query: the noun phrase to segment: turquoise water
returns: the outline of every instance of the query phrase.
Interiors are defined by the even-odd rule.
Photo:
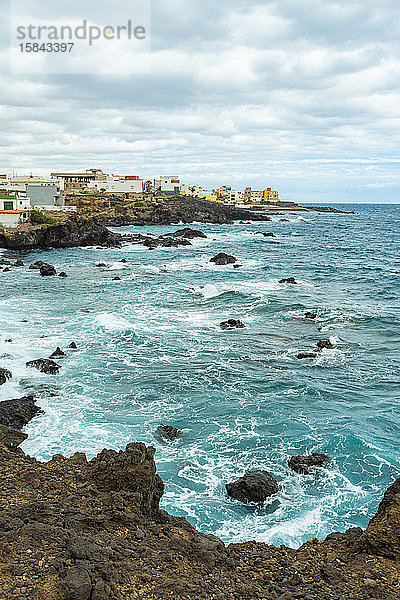
[[[320,214],[288,215],[290,221],[227,226],[197,225],[209,238],[195,241],[191,248],[149,250],[132,244],[120,250],[88,248],[34,252],[21,256],[27,265],[37,259],[51,262],[57,269],[67,271],[69,278],[45,278],[25,268],[1,274],[2,294],[0,306],[0,343],[1,365],[13,371],[14,380],[0,387],[0,399],[15,397],[43,384],[51,385],[50,394],[42,389],[37,403],[46,411],[25,428],[30,437],[23,445],[25,452],[44,460],[56,453],[86,452],[89,458],[106,446],[120,449],[135,439],[155,446],[158,471],[167,486],[161,505],[173,514],[186,516],[198,529],[219,535],[225,542],[254,539],[296,547],[312,536],[323,537],[333,531],[366,524],[375,511],[385,489],[400,472],[399,344],[400,270],[400,212],[397,206],[357,206],[355,216]],[[253,468],[265,468],[275,475],[284,488],[277,498],[262,508],[246,507],[226,497],[225,483]],[[79,349],[59,361],[63,366],[60,376],[45,376],[25,368],[25,360],[47,356],[58,346],[65,347],[74,339]],[[332,456],[330,468],[309,476],[296,475],[287,468],[288,455],[316,451]],[[169,446],[154,439],[154,432],[160,421],[183,429],[183,437]],[[322,352],[316,360],[296,360],[299,350],[311,350],[320,338],[332,340],[335,349]],[[235,254],[243,268],[214,267],[208,260],[220,250]],[[246,329],[222,332],[219,322],[230,317],[243,319]],[[163,234],[177,227],[119,229]],[[277,283],[280,278],[294,276],[300,283],[296,286]],[[302,318],[305,311],[319,312],[315,324]],[[275,232],[277,239],[253,235],[258,230]],[[0,250],[0,257],[22,255]],[[94,266],[96,262],[107,262],[106,270]],[[111,281],[117,274],[123,281]]]

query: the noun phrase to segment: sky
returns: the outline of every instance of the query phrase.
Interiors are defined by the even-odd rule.
[[[48,174],[52,170],[78,170],[95,167],[114,173],[137,174],[141,176],[178,175],[183,182],[212,188],[229,183],[234,189],[271,187],[279,190],[281,199],[302,202],[400,202],[400,13],[398,0],[301,0],[217,0],[137,0],[152,10],[147,30],[150,44],[139,56],[133,57],[127,39],[114,46],[111,68],[103,68],[107,61],[104,43],[93,58],[83,47],[78,54],[64,59],[83,73],[49,73],[37,66],[30,72],[17,72],[9,50],[13,43],[9,13],[29,2],[29,18],[38,19],[57,10],[60,23],[85,19],[104,25],[110,22],[124,22],[132,16],[132,1],[72,0],[56,8],[53,0],[1,0],[0,17],[0,172]]]

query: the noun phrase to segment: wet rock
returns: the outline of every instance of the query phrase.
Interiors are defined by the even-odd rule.
[[[121,278],[118,276],[117,276],[113,278],[113,281],[121,281]]]
[[[24,264],[22,260],[21,259],[17,259],[13,264],[14,267],[20,267],[24,266]]]
[[[7,447],[8,449],[13,450],[17,448],[21,443],[27,439],[28,435],[16,429],[0,424],[0,444]]]
[[[43,263],[40,268],[40,275],[43,276],[53,276],[57,274],[55,269],[54,266],[47,263]]]
[[[279,491],[279,486],[272,474],[267,471],[256,470],[254,471],[250,471],[238,480],[234,482],[226,484],[226,488],[228,495],[244,503],[254,502],[257,503],[263,503],[266,499]]]
[[[3,272],[10,272],[11,270],[11,269],[7,267],[3,269]]]
[[[324,454],[320,453],[314,453],[308,456],[300,456],[302,455],[293,456],[288,460],[288,464],[291,469],[298,473],[303,474],[310,474],[310,467],[323,467],[330,461],[330,457]]]
[[[203,238],[207,238],[206,233],[205,235],[202,231],[196,230],[189,228],[183,228],[185,229],[183,229],[175,231],[177,232],[165,234],[168,236],[175,237],[179,237],[187,239]]]
[[[100,262],[102,263],[98,263],[94,266],[99,267],[107,267],[107,265],[108,264],[104,263]]]
[[[127,263],[128,262],[127,259],[124,258],[119,261],[122,263]]]
[[[66,273],[62,271],[63,272],[60,272],[58,276],[63,278],[68,277],[67,273]]]
[[[184,238],[180,237],[173,237],[166,235],[167,236],[162,236],[155,238],[148,237],[141,241],[142,244],[150,249],[153,249],[159,247],[174,247],[187,246],[191,245],[190,241]]]
[[[45,264],[43,261],[37,261],[29,265],[29,269],[35,269],[40,270],[41,266]]]
[[[316,358],[317,354],[312,352],[302,352],[297,355],[297,359],[301,360],[304,359],[311,359]]]
[[[35,406],[35,400],[33,396],[27,396],[17,399],[8,400],[0,402],[0,424],[9,427],[20,430],[40,411],[40,407]]]
[[[243,322],[237,319],[227,319],[229,320],[220,323],[220,327],[225,330],[230,329],[235,329],[244,328],[245,326]]]
[[[304,319],[315,320],[317,316],[317,313],[307,312],[306,312],[304,316],[306,318]]]
[[[66,355],[66,353],[62,351],[58,346],[55,351],[51,354],[49,358],[51,359],[56,358],[65,357]]]
[[[161,423],[158,427],[155,433],[156,439],[163,441],[167,440],[171,441],[177,439],[182,435],[182,431],[170,425],[165,425]]]
[[[254,235],[263,235],[265,237],[277,237],[274,233],[270,232],[264,232],[258,231],[254,233],[256,234]]]
[[[210,262],[212,262],[217,265],[222,265],[233,264],[237,262],[237,258],[231,255],[222,252],[210,259]]]
[[[244,265],[235,264],[234,263],[233,268],[236,269],[240,268]]]
[[[285,284],[283,283],[292,284],[297,284],[297,282],[294,277],[290,277],[288,278],[284,278],[280,280],[279,281],[280,284]]]
[[[317,347],[319,351],[321,351],[325,349],[333,349],[334,347],[330,340],[320,340],[319,342],[318,340]]]
[[[75,349],[77,349],[77,344],[75,342],[71,342],[68,346],[68,348]]]
[[[6,381],[12,379],[12,373],[8,370],[4,368],[0,368],[0,385],[2,385],[6,383]]]
[[[59,365],[55,362],[53,360],[40,358],[38,359],[26,362],[26,367],[35,368],[39,370],[40,372],[48,374],[58,374],[61,365]]]

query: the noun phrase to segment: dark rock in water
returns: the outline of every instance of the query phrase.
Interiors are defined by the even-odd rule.
[[[10,272],[11,270],[11,269],[7,267],[3,269],[3,272]]]
[[[190,241],[182,237],[172,237],[171,235],[162,236],[155,238],[148,237],[139,242],[150,249],[153,249],[157,247],[174,247],[187,246],[192,245]]]
[[[0,444],[13,451],[24,441],[28,438],[28,435],[16,429],[11,428],[4,425],[0,425]]]
[[[43,263],[40,268],[40,275],[43,276],[52,276],[56,275],[56,271],[53,265],[51,265],[47,263]]]
[[[47,383],[49,382],[43,383],[34,379],[24,378],[19,380],[19,385],[24,389],[26,394],[36,397],[55,397],[60,395],[60,389],[55,385]]]
[[[289,219],[288,219],[282,218],[284,219],[279,219],[280,222],[290,222]]]
[[[229,320],[220,323],[220,327],[225,330],[228,329],[235,329],[244,328],[245,326],[243,322],[239,320],[235,319],[227,319]]]
[[[274,233],[270,232],[264,232],[258,231],[254,233],[256,234],[254,235],[260,234],[258,235],[263,235],[265,237],[277,237]]]
[[[225,485],[228,495],[244,503],[254,502],[257,503],[263,503],[266,499],[279,491],[279,486],[272,474],[267,471],[257,470],[248,472],[242,477],[236,481]]]
[[[43,261],[37,261],[29,265],[29,269],[36,269],[40,270],[41,266],[45,264]]]
[[[316,358],[317,354],[316,353],[308,352],[303,352],[305,353],[300,353],[297,355],[297,359],[311,359]]]
[[[71,342],[68,346],[68,348],[75,349],[77,349],[77,346],[75,342]]]
[[[43,373],[54,374],[58,374],[61,365],[59,365],[52,360],[48,359],[44,359],[40,358],[35,360],[29,361],[26,363],[26,367],[36,368]]]
[[[206,233],[205,235],[202,231],[196,230],[194,230],[190,228],[183,228],[185,229],[178,230],[175,232],[166,234],[166,236],[179,237],[188,239],[201,238],[207,238]]]
[[[317,313],[307,312],[306,312],[304,316],[307,319],[311,320],[315,320],[317,316]]]
[[[237,258],[231,255],[222,252],[210,259],[210,262],[212,262],[217,265],[223,265],[232,264],[237,262]]]
[[[0,424],[9,427],[16,429],[22,429],[41,409],[35,405],[35,399],[31,396],[26,396],[18,399],[8,400],[0,402]]]
[[[334,347],[330,341],[329,339],[327,340],[322,340],[318,341],[317,346],[320,352],[321,351],[324,349],[333,349]]]
[[[236,269],[240,268],[244,265],[235,264],[234,263],[233,268]]]
[[[67,273],[66,273],[62,271],[63,272],[60,272],[58,276],[64,278],[68,277]]]
[[[8,370],[4,368],[0,368],[0,385],[3,385],[8,380],[12,379],[12,373]]]
[[[51,354],[50,359],[62,357],[65,357],[66,355],[66,353],[62,351],[58,346],[55,351]]]
[[[289,284],[297,284],[297,282],[294,277],[288,277],[290,278],[285,278],[280,280],[279,283],[282,284],[286,283]]]
[[[121,259],[120,262],[123,263],[127,263],[128,262],[127,259]]]
[[[17,259],[13,264],[14,267],[20,267],[24,266],[24,264],[22,260],[21,259]]]
[[[99,267],[107,267],[107,264],[105,263],[98,263],[94,266]]]
[[[121,281],[121,278],[118,276],[117,276],[113,278],[113,281]]]
[[[168,425],[166,426],[161,423],[157,429],[155,433],[155,437],[161,441],[169,440],[171,441],[176,439],[182,435],[182,431],[172,426]]]
[[[9,338],[5,340],[5,343],[11,343],[13,340],[10,338]]]
[[[303,474],[309,474],[310,467],[323,467],[330,461],[330,457],[324,454],[320,453],[314,453],[308,456],[300,456],[302,455],[293,456],[288,460],[288,464],[291,469],[298,473]]]

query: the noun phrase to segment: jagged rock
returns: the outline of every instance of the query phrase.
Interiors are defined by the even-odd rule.
[[[68,348],[75,349],[77,349],[77,344],[75,342],[71,342],[68,346]]]
[[[277,237],[274,233],[270,232],[264,232],[258,231],[254,233],[256,234],[254,235],[263,235],[265,237]]]
[[[34,269],[40,270],[40,269],[45,263],[42,261],[37,261],[29,265],[29,269],[36,270]]]
[[[231,255],[222,252],[210,259],[210,262],[212,262],[217,265],[222,265],[233,264],[237,262],[237,258]]]
[[[229,320],[220,323],[220,327],[225,330],[230,329],[235,329],[244,328],[245,326],[243,322],[237,319],[227,319]]]
[[[163,441],[168,440],[172,441],[172,440],[176,439],[182,435],[182,431],[172,426],[168,425],[166,426],[161,423],[155,432],[155,436],[158,440]]]
[[[309,474],[310,470],[309,471],[310,467],[322,467],[330,461],[330,457],[324,454],[320,453],[314,453],[308,456],[300,456],[302,455],[293,456],[288,460],[288,464],[291,469],[298,473],[303,474]]]
[[[62,271],[63,272],[60,272],[58,276],[64,278],[68,277],[67,273],[66,273]]]
[[[101,263],[98,263],[94,266],[99,267],[107,267],[107,264],[105,263],[99,262]]]
[[[65,357],[66,355],[66,353],[62,351],[58,346],[55,351],[51,354],[49,358],[51,359],[56,358]]]
[[[66,600],[89,600],[92,596],[92,582],[88,571],[81,565],[75,565],[69,569],[63,582],[63,586]]]
[[[317,347],[319,351],[322,351],[324,349],[333,349],[334,347],[330,340],[320,340],[319,342],[318,340]]]
[[[8,370],[4,368],[0,368],[0,385],[3,385],[8,380],[12,379],[12,373]]]
[[[166,235],[167,236],[162,236],[155,238],[148,237],[140,242],[149,249],[151,248],[162,247],[174,247],[187,246],[191,245],[190,241],[186,239],[179,237],[173,237]]]
[[[226,484],[226,488],[228,495],[244,503],[254,502],[257,503],[263,503],[266,499],[279,491],[279,486],[272,474],[267,471],[259,470],[246,472],[245,475],[238,480],[234,482]]]
[[[282,284],[286,283],[289,284],[297,284],[297,282],[294,277],[288,277],[290,278],[285,278],[280,280],[279,283]]]
[[[14,267],[20,267],[24,266],[24,264],[22,260],[21,259],[17,259],[13,264]]]
[[[9,427],[16,429],[22,429],[41,409],[35,405],[35,399],[31,396],[26,396],[18,399],[7,400],[0,402],[0,424]]]
[[[59,365],[52,360],[48,359],[44,359],[40,358],[35,360],[29,361],[26,363],[26,367],[30,367],[38,369],[41,372],[49,374],[58,374],[61,365]]]
[[[311,359],[316,358],[317,354],[312,352],[302,352],[297,355],[297,359],[301,360],[304,359]]]
[[[6,447],[11,450],[15,450],[20,444],[28,438],[28,435],[10,427],[0,424],[0,444]]]
[[[187,238],[185,239],[203,238],[207,238],[206,233],[205,235],[202,231],[196,230],[194,230],[190,228],[183,228],[185,229],[178,230],[175,232],[166,234],[166,236],[176,237]]]
[[[306,312],[304,316],[307,319],[311,320],[315,320],[317,316],[317,313],[307,312]]]
[[[123,263],[127,263],[128,262],[127,259],[123,258],[125,259],[121,259],[120,262]]]
[[[56,275],[56,271],[53,265],[51,265],[47,263],[43,263],[40,268],[40,275],[43,276],[52,276]]]
[[[9,272],[12,270],[8,267],[7,267],[3,269],[3,272]]]
[[[118,276],[117,276],[113,278],[113,281],[121,281],[121,278]]]

